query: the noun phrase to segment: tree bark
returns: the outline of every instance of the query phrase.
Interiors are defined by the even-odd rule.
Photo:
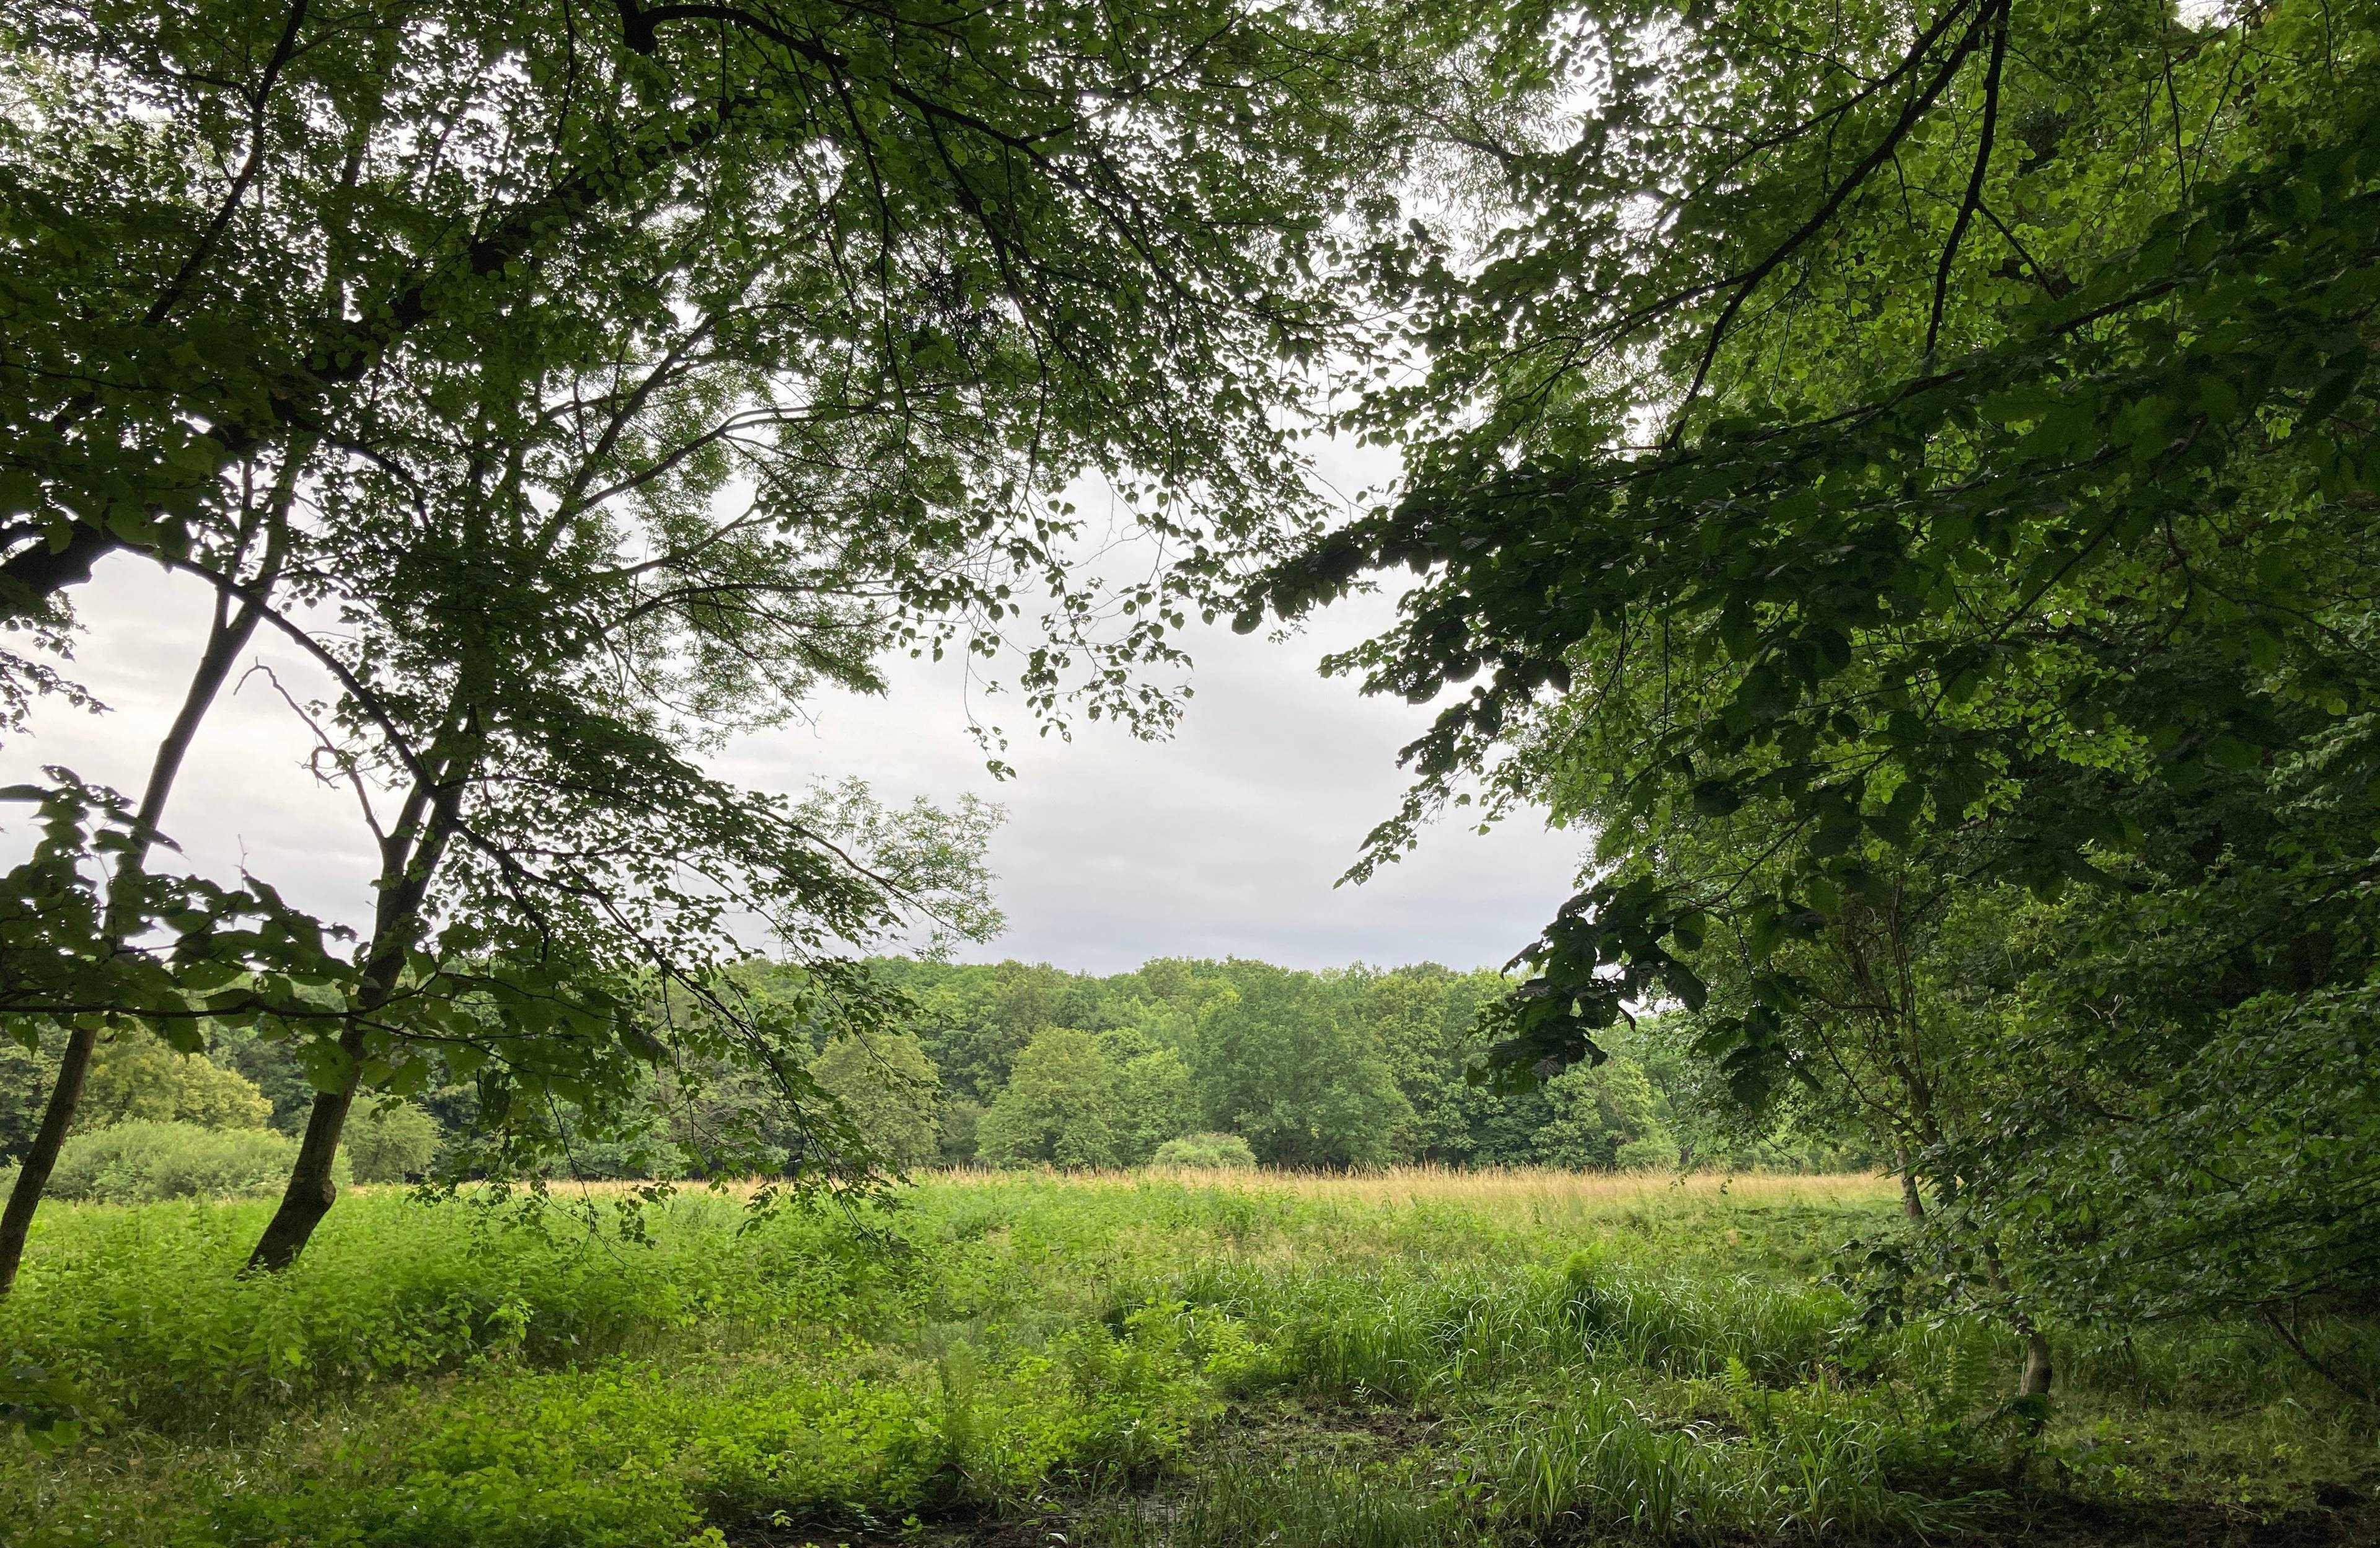
[[[284,1198],[250,1255],[247,1272],[278,1273],[291,1266],[338,1197],[333,1168],[346,1121],[357,1094],[364,1036],[361,1027],[352,1024],[341,1038],[340,1046],[350,1057],[349,1072],[340,1090],[317,1094]]]
[[[207,641],[176,716],[159,745],[126,848],[110,880],[104,949],[112,956],[135,931],[137,893],[170,794],[201,723],[261,619],[265,593],[276,577],[282,555],[281,526],[294,481],[292,468],[275,493],[272,532],[257,581],[236,611],[219,591]],[[13,1289],[31,1223],[75,1116],[97,1044],[96,1028],[77,1028],[71,1034],[40,1127],[0,1217],[0,1298]]]
[[[2050,1347],[2046,1335],[2036,1329],[2027,1331],[2026,1354],[2019,1388],[2019,1396],[2045,1396],[2050,1393],[2054,1376]]]
[[[31,1223],[75,1115],[98,1037],[94,1027],[79,1027],[73,1030],[37,1134],[21,1161],[19,1174],[0,1218],[0,1297],[5,1297],[15,1284]]]

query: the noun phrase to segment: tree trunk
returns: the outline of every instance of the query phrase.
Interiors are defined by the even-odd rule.
[[[219,591],[208,639],[175,720],[159,744],[128,842],[110,880],[104,945],[111,955],[133,933],[139,921],[133,910],[146,862],[176,779],[200,726],[261,616],[264,594],[277,576],[281,555],[280,524],[294,481],[294,469],[277,489],[273,531],[253,592],[234,611]],[[0,1218],[0,1298],[13,1288],[31,1222],[75,1117],[97,1042],[96,1030],[78,1029],[72,1032],[40,1127]]]
[[[466,717],[454,729],[452,743],[418,769],[401,817],[382,842],[382,864],[370,958],[363,971],[360,993],[338,1045],[346,1057],[347,1073],[339,1091],[318,1092],[284,1199],[252,1251],[246,1272],[277,1273],[292,1265],[337,1197],[332,1168],[358,1086],[369,1031],[361,1018],[378,1012],[395,996],[404,972],[406,952],[448,841],[460,823],[463,785],[478,760],[478,733]]]
[[[317,1094],[283,1201],[254,1248],[245,1272],[277,1273],[290,1267],[338,1196],[332,1171],[346,1122],[357,1094],[364,1041],[361,1027],[352,1026],[342,1037],[339,1047],[349,1055],[349,1071],[340,1090]]]
[[[1904,1216],[1913,1221],[1925,1219],[1925,1212],[1919,1188],[1909,1161],[1906,1144],[1896,1144],[1896,1153]]]
[[[2019,1396],[2046,1396],[2051,1390],[2054,1374],[2049,1344],[2045,1335],[2036,1329],[2028,1329],[2027,1334],[2026,1353],[2019,1390]]]
[[[72,1031],[40,1127],[22,1164],[4,1213],[0,1211],[0,1297],[6,1297],[15,1283],[31,1223],[73,1119],[97,1042],[97,1030],[82,1026]]]

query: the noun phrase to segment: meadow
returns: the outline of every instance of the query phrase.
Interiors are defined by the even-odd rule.
[[[43,1213],[22,1282],[0,1316],[0,1358],[66,1382],[90,1408],[87,1431],[53,1447],[0,1441],[0,1535],[11,1548],[200,1543],[469,1548],[635,1548],[686,1543],[1062,1542],[1075,1548],[1528,1543],[1612,1537],[1689,1542],[2000,1540],[2352,1542],[2368,1530],[2380,1435],[2373,1418],[2252,1326],[2169,1326],[2114,1341],[2058,1333],[2059,1389],[2046,1410],[2009,1401],[2020,1351],[2007,1331],[1960,1320],[1866,1321],[1831,1275],[1897,1218],[1894,1187],[1868,1176],[1666,1177],[1399,1170],[1363,1175],[932,1175],[885,1208],[754,1217],[737,1195],[690,1191],[648,1205],[625,1187],[558,1194],[541,1205],[355,1189],[285,1275],[236,1275],[264,1204],[56,1205]]]

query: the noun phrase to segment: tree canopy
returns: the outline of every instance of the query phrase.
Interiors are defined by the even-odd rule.
[[[1174,631],[1312,518],[1288,435],[1326,384],[1321,358],[1366,326],[1341,279],[1390,212],[1369,179],[1405,156],[1424,13],[1362,5],[1306,10],[1194,0],[986,13],[945,6],[478,6],[431,0],[358,11],[287,6],[33,6],[0,29],[7,238],[0,247],[0,603],[34,649],[8,655],[9,702],[62,692],[72,591],[108,554],[144,555],[217,593],[184,706],[137,801],[56,774],[12,793],[42,804],[51,838],[0,903],[20,1037],[47,1017],[79,1023],[0,1239],[0,1285],[106,1019],[143,1018],[192,1047],[200,1014],[302,1042],[318,1091],[290,1190],[257,1262],[285,1263],[330,1201],[330,1162],[356,1093],[475,1079],[498,1160],[555,1143],[554,1099],[590,1123],[638,1096],[666,1040],[759,1061],[788,1101],[832,1110],[791,1054],[796,1024],[868,1017],[869,993],[829,958],[922,911],[979,933],[982,813],[887,812],[853,791],[800,801],[738,789],[698,762],[718,737],[787,715],[821,683],[874,691],[888,651],[1007,658],[1028,713],[1050,725],[1079,711],[1158,730],[1176,711]],[[298,650],[328,691],[286,693],[318,741],[317,774],[353,789],[379,855],[369,924],[350,949],[261,885],[150,874],[176,773],[233,662],[260,631]],[[1103,481],[1154,561],[1121,583],[1086,570],[1086,529],[1062,496],[1077,476]],[[792,1001],[747,1003],[724,973],[753,915],[811,968]],[[695,1013],[655,1039],[641,1008],[655,993]]]
[[[1669,1000],[1698,1017],[1703,1054],[1749,1103],[1799,1082],[1864,1117],[1932,1193],[1944,1265],[1963,1293],[2091,1316],[2278,1306],[2374,1278],[2374,1068],[2355,1020],[2374,968],[2364,899],[2375,856],[2371,512],[2380,506],[2369,358],[2380,283],[2374,12],[2285,3],[2180,15],[2164,5],[2080,7],[1960,0],[1937,6],[1585,7],[1575,55],[1585,109],[1491,146],[1491,232],[1475,251],[1426,246],[1401,280],[1427,372],[1372,396],[1355,418],[1407,451],[1404,492],[1277,568],[1255,599],[1293,615],[1391,567],[1416,573],[1396,628],[1336,664],[1416,703],[1454,694],[1406,755],[1419,777],[1402,813],[1375,832],[1363,868],[1394,857],[1446,805],[1540,801],[1596,835],[1594,874],[1524,956],[1534,973],[1505,1007],[1499,1061],[1523,1078],[1597,1058],[1629,1006]],[[2266,1121],[2243,1134],[2216,1092],[2253,1088]]]

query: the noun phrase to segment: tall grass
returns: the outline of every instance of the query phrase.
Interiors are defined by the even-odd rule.
[[[1097,1501],[1076,1525],[1072,1541],[1087,1548],[1245,1548],[1250,1544],[1294,1544],[1301,1548],[1458,1548],[1487,1540],[1485,1524],[1469,1506],[1463,1491],[1434,1485],[1411,1468],[1298,1456],[1278,1457],[1235,1448],[1211,1457],[1184,1495]]]
[[[668,1333],[722,1319],[841,1333],[897,1310],[901,1264],[828,1222],[791,1221],[747,1234],[734,1204],[698,1196],[674,1201],[645,1245],[563,1219],[524,1228],[458,1205],[425,1209],[388,1195],[349,1201],[332,1215],[296,1268],[281,1275],[249,1276],[239,1272],[270,1204],[169,1203],[50,1211],[0,1326],[0,1359],[67,1374],[124,1420],[154,1427],[218,1424],[380,1383],[453,1370],[502,1356],[535,1368],[650,1352]]]
[[[1350,1172],[1289,1172],[1267,1169],[1167,1169],[1163,1177],[1185,1187],[1274,1194],[1301,1199],[1399,1206],[1430,1202],[1502,1209],[1607,1210],[1615,1205],[1666,1205],[1682,1198],[1758,1203],[1865,1204],[1898,1196],[1898,1183],[1874,1174],[1833,1174],[1573,1172],[1531,1168],[1460,1169],[1430,1165],[1406,1165]],[[1108,1170],[1046,1175],[1077,1187],[1133,1187],[1148,1174]],[[996,1185],[1017,1175],[972,1169],[953,1169],[931,1174],[936,1183],[961,1187]]]
[[[687,1194],[639,1215],[641,1235],[565,1214],[519,1217],[360,1189],[343,1201],[292,1274],[251,1280],[237,1272],[265,1205],[74,1206],[45,1212],[20,1287],[0,1316],[0,1360],[65,1373],[113,1409],[96,1442],[48,1457],[0,1441],[0,1514],[17,1548],[113,1542],[675,1548],[701,1530],[832,1543],[917,1513],[1087,1511],[1069,1541],[1135,1545],[1519,1543],[1568,1534],[1857,1539],[1959,1526],[1973,1480],[2020,1464],[2069,1485],[2124,1497],[2219,1457],[2228,1495],[2245,1467],[2296,1485],[2380,1458],[2372,1426],[2235,1331],[2168,1330],[2121,1347],[2059,1335],[2078,1408],[2038,1441],[1977,1424],[2003,1408],[2016,1354],[2007,1332],[1964,1320],[1869,1328],[1820,1276],[1831,1247],[1889,1220],[1891,1197],[1782,1178],[1760,1189],[1414,1174],[1381,1194],[1382,1179],[971,1176],[918,1187],[898,1207],[863,1216],[751,1216],[736,1199]],[[2141,1394],[2195,1403],[2166,1474],[2122,1439],[2143,1426]]]
[[[1866,1537],[1925,1533],[1956,1523],[1961,1505],[1927,1500],[1892,1487],[1886,1467],[1887,1436],[1883,1425],[1835,1403],[1796,1406],[1743,1438],[1728,1437],[1707,1422],[1663,1427],[1628,1399],[1590,1379],[1548,1409],[1534,1408],[1482,1431],[1465,1450],[1476,1477],[1488,1485],[1497,1517],[1537,1531],[1560,1526],[1618,1528],[1652,1537],[1701,1540],[1737,1534]]]

